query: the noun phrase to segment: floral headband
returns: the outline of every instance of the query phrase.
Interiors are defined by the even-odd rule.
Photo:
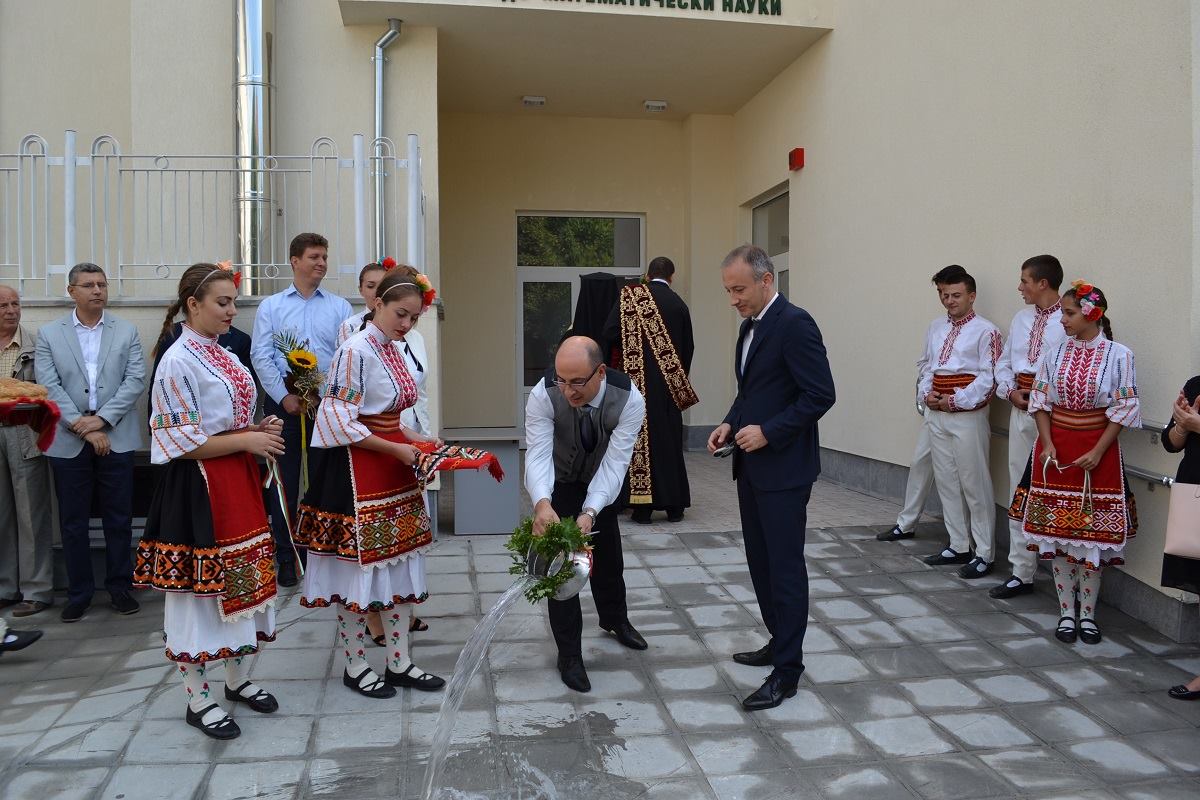
[[[1072,284],[1076,298],[1084,317],[1090,321],[1097,322],[1103,317],[1107,308],[1103,301],[1100,291],[1093,285],[1076,279]]]
[[[395,284],[392,288],[403,285],[412,285],[416,287],[421,291],[422,299],[422,310],[428,309],[433,303],[437,297],[437,293],[433,286],[431,281],[426,275],[419,273],[413,277],[413,281],[410,283]],[[391,257],[385,257],[379,262],[385,271],[390,271],[398,265],[395,259]],[[386,295],[390,289],[383,293]]]
[[[194,298],[202,286],[211,278],[216,275],[219,275],[230,280],[234,283],[235,287],[240,289],[242,274],[240,271],[234,271],[231,260],[227,260],[216,263],[216,268],[209,272],[197,285],[192,294]]]

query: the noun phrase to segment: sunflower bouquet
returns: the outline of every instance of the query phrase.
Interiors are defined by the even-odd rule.
[[[319,403],[320,390],[325,378],[324,374],[319,371],[317,357],[309,348],[308,339],[302,340],[292,330],[273,333],[273,346],[286,359],[287,373],[283,379],[288,392],[297,396],[301,405],[300,421],[301,425],[301,495],[308,488],[307,453],[307,420],[314,417]]]

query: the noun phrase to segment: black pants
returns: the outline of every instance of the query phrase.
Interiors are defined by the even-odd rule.
[[[601,627],[612,627],[627,620],[627,611],[617,503],[600,511],[593,527],[591,542],[593,549],[593,562],[590,583]],[[564,601],[548,600],[549,618],[560,656],[581,656],[582,612],[579,596]],[[587,485],[582,483],[556,483],[551,500],[552,507],[561,519],[574,518],[581,512],[586,497]]]
[[[289,507],[290,519],[295,519],[299,499],[301,460],[301,434],[299,417],[288,413],[271,398],[267,397],[264,404],[264,416],[275,415],[283,421],[282,437],[285,443],[285,452],[277,460],[284,483],[284,488]],[[271,518],[272,533],[276,547],[276,559],[280,565],[291,564],[296,560],[288,522],[289,516],[283,513],[277,493],[273,488],[267,492],[267,510]],[[312,425],[308,424],[307,431],[311,439]]]
[[[803,642],[808,620],[809,596],[808,578],[804,553],[807,505],[811,492],[811,485],[780,491],[763,491],[752,488],[744,477],[737,481],[741,519],[748,564],[758,603],[766,626],[774,641],[773,647],[775,671],[789,678],[798,678],[803,671]]]
[[[94,493],[98,497],[105,539],[106,561],[105,587],[111,595],[128,593],[132,585],[132,512],[134,455],[132,451],[98,456],[90,443],[85,442],[81,451],[73,458],[49,457],[54,475],[59,508],[61,537],[68,578],[68,603],[90,603],[95,589],[90,547],[89,521]]]

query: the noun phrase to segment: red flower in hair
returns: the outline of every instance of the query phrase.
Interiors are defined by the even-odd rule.
[[[236,288],[240,289],[242,274],[240,271],[234,271],[231,260],[217,262],[217,267],[227,272],[231,273],[230,277]]]
[[[414,279],[415,284],[422,290],[422,301],[423,307],[427,308],[432,305],[437,296],[437,293],[432,284],[431,280],[423,274],[417,274]]]
[[[395,259],[389,256],[382,259],[380,263],[383,268],[387,271],[389,271],[397,266],[397,263]]]

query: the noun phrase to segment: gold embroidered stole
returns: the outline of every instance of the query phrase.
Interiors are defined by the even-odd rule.
[[[639,284],[623,287],[620,298],[621,344],[625,371],[645,397],[646,391],[645,368],[642,342],[646,342],[663,376],[672,400],[681,411],[693,406],[699,401],[686,373],[648,286]],[[644,505],[653,503],[647,418],[643,420],[629,468],[631,505]]]

